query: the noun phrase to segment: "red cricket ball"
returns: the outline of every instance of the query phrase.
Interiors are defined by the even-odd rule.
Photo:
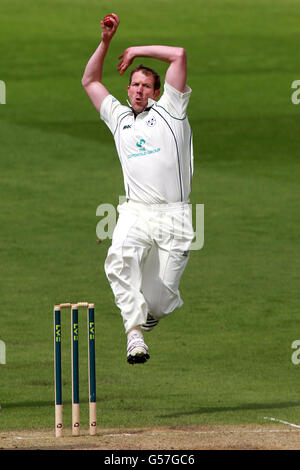
[[[103,20],[105,26],[109,28],[112,28],[113,26],[113,22],[110,20],[114,17],[113,16],[109,14],[105,16]]]

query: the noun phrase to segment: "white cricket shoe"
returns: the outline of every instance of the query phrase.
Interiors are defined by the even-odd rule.
[[[150,331],[158,324],[159,320],[155,319],[152,315],[148,313],[146,322],[140,327],[145,331]]]
[[[150,357],[148,353],[148,347],[145,343],[141,332],[137,330],[133,330],[133,331],[129,333],[128,337],[127,346],[127,362],[130,364],[145,363]]]

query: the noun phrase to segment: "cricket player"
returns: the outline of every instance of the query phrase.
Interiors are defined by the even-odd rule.
[[[100,44],[88,62],[82,80],[83,87],[103,120],[112,133],[122,168],[127,201],[118,206],[119,215],[105,263],[105,271],[122,316],[127,339],[127,361],[131,364],[146,362],[150,356],[142,331],[151,331],[161,320],[183,304],[178,288],[180,280],[188,261],[190,246],[194,237],[189,200],[193,170],[193,157],[192,134],[186,113],[191,91],[186,84],[187,68],[186,52],[183,48],[158,45],[129,47],[120,55],[117,69],[122,75],[137,57],[153,58],[169,63],[165,78],[164,90],[160,98],[160,77],[154,70],[141,65],[132,70],[127,90],[129,99],[128,105],[122,105],[106,88],[102,82],[103,65],[111,41],[119,25],[119,17],[112,13],[113,26],[109,29],[101,22],[102,33]]]

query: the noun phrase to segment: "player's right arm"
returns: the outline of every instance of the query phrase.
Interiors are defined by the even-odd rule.
[[[113,18],[113,27],[107,30],[102,20],[101,23],[102,32],[101,39],[101,43],[89,60],[86,66],[82,79],[82,84],[87,94],[98,112],[100,112],[102,102],[109,92],[102,83],[102,76],[104,60],[108,50],[110,42],[118,27],[119,23],[119,19],[116,14],[112,14]]]

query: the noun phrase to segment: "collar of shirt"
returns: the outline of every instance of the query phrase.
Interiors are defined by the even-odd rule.
[[[146,111],[149,111],[155,103],[155,100],[154,100],[150,98],[148,98],[148,104],[146,108],[142,111],[142,113]],[[131,104],[128,99],[126,100],[134,115],[135,118],[137,115],[131,105]],[[141,114],[140,112],[139,114]]]

